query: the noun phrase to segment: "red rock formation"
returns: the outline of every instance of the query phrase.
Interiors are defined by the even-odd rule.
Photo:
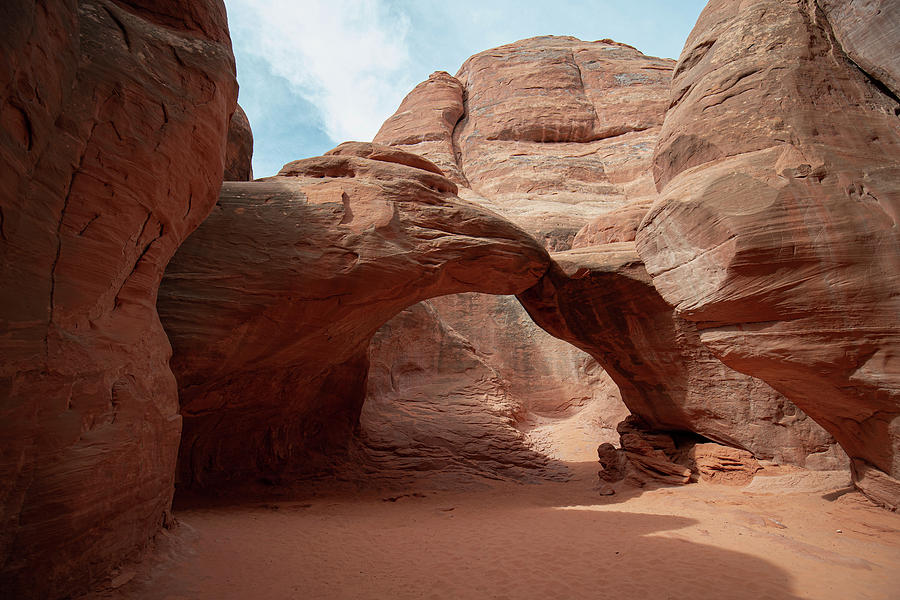
[[[373,476],[403,478],[410,474],[438,476],[458,485],[462,474],[467,480],[473,475],[531,481],[566,476],[566,468],[531,448],[529,439],[518,427],[528,412],[510,388],[508,382],[466,338],[445,325],[427,301],[403,311],[382,327],[375,336],[369,350],[370,364],[366,397],[360,420],[360,434],[364,462]]]
[[[549,248],[583,247],[634,240],[639,225],[656,196],[649,160],[667,102],[671,62],[644,56],[632,48],[611,42],[582,42],[569,38],[544,37],[525,40],[478,54],[467,61],[456,78],[439,72],[411,92],[393,117],[384,124],[376,139],[426,156],[450,171],[462,186],[460,195],[494,210],[522,226]],[[642,309],[664,316],[667,326],[647,337],[609,315],[618,326],[599,320],[567,337],[608,364],[610,360],[635,363],[613,379],[629,388],[627,403],[654,426],[699,432],[737,446],[751,448],[761,457],[826,469],[840,464],[827,435],[777,392],[724,366],[701,345],[693,325],[675,316],[650,283],[642,265],[634,263],[640,284],[623,277],[639,292],[631,313],[640,320]],[[551,405],[590,395],[597,379],[584,376],[584,355],[550,347],[529,321],[516,317],[503,299],[486,297],[474,299],[446,297],[432,302],[445,323],[468,338],[510,385],[521,382],[515,397]],[[606,332],[621,339],[640,338],[633,346],[629,341],[598,356],[593,337]],[[598,291],[615,306],[624,301],[612,288]],[[643,377],[652,370],[652,383],[638,381],[638,390],[628,380]],[[660,354],[675,363],[657,364]],[[665,402],[655,398],[661,393],[670,395]],[[748,406],[742,394],[755,398]],[[715,406],[706,408],[714,396]]]
[[[858,485],[879,502],[900,506],[900,329],[900,235],[897,224],[900,210],[900,105],[847,59],[822,12],[813,2],[790,3],[770,0],[748,3],[713,0],[704,10],[675,69],[672,101],[655,155],[654,170],[661,197],[638,231],[637,246],[655,286],[681,317],[697,324],[702,342],[729,366],[762,379],[787,396],[833,435],[853,460]],[[878,470],[878,480],[894,487],[866,488]]]
[[[169,346],[155,310],[156,290],[169,257],[212,208],[223,172],[223,153],[228,117],[234,109],[237,89],[223,3],[213,0],[198,2],[117,2],[101,0],[30,2],[15,0],[4,3],[0,31],[0,362],[0,595],[6,598],[59,597],[83,587],[152,536],[168,517],[180,428],[175,381],[168,366]]]
[[[253,137],[250,123],[243,109],[238,104],[230,120],[226,147],[224,181],[249,181],[253,179],[252,167]]]
[[[610,41],[590,42],[551,36],[529,39],[481,53],[468,60],[456,77],[437,72],[413,90],[374,140],[428,157],[461,186],[460,196],[494,210],[527,230],[547,247],[568,249],[576,233],[592,218],[635,201],[646,209],[651,202],[643,197],[655,191],[649,169],[653,148],[665,108],[672,61],[647,57],[630,47]],[[615,421],[599,426],[601,412],[610,420],[625,414],[608,379],[589,356],[551,337],[534,325],[514,299],[473,294],[462,297],[443,297],[432,302],[444,325],[466,338],[495,371],[523,408],[522,429],[531,428],[532,441],[554,456],[575,457],[574,448],[564,451],[567,440],[552,439],[570,423],[580,422],[600,439],[613,438]],[[570,127],[575,113],[580,127]]]
[[[383,124],[373,141],[380,144],[403,147],[429,159],[441,169],[444,174],[459,185],[468,185],[457,162],[453,138],[454,129],[465,112],[464,101],[464,88],[458,80],[445,72],[435,72],[405,97],[396,113]]]
[[[751,482],[755,473],[761,468],[758,462],[751,453],[747,451],[711,443],[699,443],[692,446],[685,457],[690,467],[699,474],[700,480],[729,485],[745,485]]]
[[[633,242],[640,224],[652,204],[652,199],[648,198],[633,202],[622,208],[594,219],[583,227],[575,236],[572,247],[579,248],[621,242]]]
[[[569,37],[544,36],[521,41],[480,53],[467,60],[455,78],[445,73],[435,73],[406,97],[396,113],[386,121],[373,141],[421,154],[442,168],[451,179],[475,192],[462,191],[464,196],[499,212],[555,250],[569,249],[574,235],[588,220],[655,192],[648,168],[666,106],[673,61],[645,56],[631,47],[611,41],[585,42]]]
[[[544,37],[525,40],[475,55],[466,61],[457,76],[466,88],[466,116],[455,135],[463,171],[474,190],[504,208],[503,214],[535,235],[548,238],[548,248],[561,250],[570,247],[572,237],[589,219],[654,191],[645,169],[664,112],[672,65],[670,60],[647,57],[630,47],[612,42],[582,42],[573,38]]]
[[[815,0],[826,16],[832,31],[844,51],[857,65],[896,96],[900,96],[900,4],[893,0]]]
[[[759,458],[819,468],[836,468],[840,462],[829,436],[778,392],[759,380],[730,369],[711,354],[701,342],[695,324],[677,316],[652,285],[632,243],[616,243],[551,254],[554,263],[537,285],[518,296],[534,320],[550,333],[592,354],[618,385],[625,405],[653,431],[693,432],[726,445],[747,449]]]
[[[579,410],[594,399],[594,391],[603,385],[605,378],[592,358],[570,344],[555,338],[536,326],[517,300],[511,296],[491,296],[473,293],[436,298],[430,301],[444,324],[465,338],[491,365],[501,376],[513,395],[521,401],[526,412],[548,417],[559,417]],[[616,412],[615,407],[607,406],[611,413]]]
[[[629,484],[641,487],[649,483],[662,483],[670,485],[680,485],[695,481],[706,481],[720,484],[743,486],[749,484],[762,467],[753,455],[748,451],[716,443],[700,442],[695,435],[659,432],[639,417],[632,415],[618,424],[621,448],[617,448],[607,443],[599,445],[597,452],[601,469],[597,474],[602,482],[612,483],[624,480]],[[602,483],[599,489],[608,495],[616,492]]]
[[[345,142],[325,153],[325,156],[354,156],[374,160],[404,165],[443,176],[444,174],[434,163],[418,155],[377,144],[362,142]]]
[[[374,464],[375,473],[402,476],[404,471],[429,472],[440,471],[443,476],[461,473],[526,480],[559,476],[567,471],[559,461],[582,462],[590,460],[599,441],[617,441],[616,424],[628,414],[613,383],[590,356],[537,328],[514,297],[468,293],[435,298],[405,310],[380,329],[369,349],[371,363],[368,388],[360,425],[368,462]]]
[[[407,165],[421,163],[420,156],[401,157],[395,150],[346,145],[338,154],[288,163],[277,177],[246,183],[225,183],[214,213],[178,251],[161,286],[159,308],[174,349],[172,365],[178,379],[184,420],[180,466],[183,484],[203,485],[312,470],[343,452],[357,424],[366,386],[367,346],[376,329],[405,307],[432,296],[474,290],[501,294],[521,291],[536,282],[547,266],[546,252],[523,232],[497,216],[456,197],[456,185],[441,175]],[[359,156],[391,156],[389,162]]]

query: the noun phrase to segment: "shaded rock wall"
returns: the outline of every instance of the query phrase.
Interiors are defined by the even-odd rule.
[[[155,311],[156,290],[169,257],[212,208],[222,176],[226,127],[238,93],[223,2],[116,2],[101,0],[32,2],[15,0],[4,3],[0,29],[0,412],[0,589],[4,598],[58,597],[82,588],[151,537],[166,520],[173,491],[173,474],[181,426],[174,378],[168,364],[170,348]]]
[[[463,474],[530,481],[565,476],[568,471],[562,462],[593,462],[597,443],[617,441],[616,424],[628,414],[614,385],[592,357],[537,328],[514,297],[467,293],[435,298],[405,310],[382,327],[371,342],[368,388],[360,425],[360,435],[372,474],[395,476],[439,476],[461,484],[458,475]],[[490,320],[470,318],[474,313]]]
[[[593,359],[570,344],[553,337],[537,327],[514,296],[493,296],[471,293],[436,298],[430,301],[443,323],[465,338],[484,356],[503,378],[513,395],[521,400],[524,409],[530,413],[547,417],[562,416],[578,410],[594,399],[594,391],[605,380]]]
[[[900,4],[891,0],[816,0],[816,4],[822,9],[834,35],[848,57],[876,82],[889,90],[895,97],[900,95]]]
[[[745,3],[714,0],[704,9],[675,69],[672,100],[654,159],[654,172],[661,197],[641,224],[636,245],[655,286],[681,317],[696,323],[702,343],[729,366],[763,380],[785,395],[834,435],[853,460],[859,484],[862,472],[881,471],[876,499],[896,507],[900,499],[900,325],[900,240],[897,224],[900,207],[900,104],[847,58],[822,10],[813,2],[790,3],[773,0]],[[883,491],[893,476],[893,492]]]
[[[426,300],[403,311],[382,327],[374,337],[369,350],[370,363],[366,398],[360,421],[360,434],[365,460],[373,475],[403,478],[413,472],[417,475],[439,476],[449,484],[477,475],[497,479],[511,478],[522,481],[566,477],[566,468],[531,448],[527,436],[519,430],[519,424],[525,417],[526,409],[510,388],[508,382],[467,339],[446,325]]]
[[[428,157],[460,186],[460,196],[495,211],[519,225],[548,248],[570,248],[577,231],[592,218],[635,201],[646,209],[651,202],[643,196],[655,192],[649,168],[653,149],[665,108],[672,61],[647,57],[632,48],[610,41],[582,42],[574,38],[548,36],[521,41],[475,55],[463,65],[456,77],[440,71],[416,87],[384,124],[374,140]],[[464,337],[493,368],[523,410],[518,428],[530,432],[530,442],[551,455],[577,460],[582,432],[591,431],[600,440],[613,439],[615,422],[625,413],[613,385],[589,355],[546,334],[532,322],[512,297],[471,295],[442,297],[430,302],[445,327]],[[578,126],[572,126],[571,110],[577,115]]]

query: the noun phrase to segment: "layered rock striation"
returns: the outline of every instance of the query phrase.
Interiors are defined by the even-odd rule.
[[[464,189],[462,194],[495,209],[556,251],[568,249],[576,232],[590,219],[655,192],[648,168],[666,107],[673,61],[645,56],[631,47],[608,40],[587,43],[571,37],[546,36],[523,40],[474,55],[465,62],[455,77],[440,71],[415,88],[373,139],[378,142],[427,156]]]
[[[790,401],[766,384],[727,367],[702,344],[695,325],[676,314],[655,288],[633,246],[637,230],[657,196],[651,159],[668,105],[673,62],[644,56],[632,48],[609,41],[583,42],[570,38],[542,37],[521,41],[475,55],[464,64],[455,78],[439,72],[412,90],[375,139],[424,155],[438,163],[463,187],[460,193],[516,222],[550,249],[581,249],[554,255],[567,266],[551,269],[538,286],[521,297],[533,317],[551,333],[586,351],[610,372],[630,410],[656,429],[696,433],[755,453],[759,458],[819,468],[838,468],[845,461],[833,440]],[[500,299],[443,298],[433,303],[441,318],[497,364],[514,348],[513,369],[497,371],[540,383],[522,390],[521,401],[568,403],[600,383],[586,368],[584,354],[553,348],[554,368],[544,369],[547,342],[526,319],[518,318]]]
[[[31,2],[14,0],[4,3],[0,33],[0,429],[0,595],[11,598],[61,597],[83,588],[152,537],[168,519],[181,424],[175,380],[168,365],[170,348],[156,312],[156,291],[165,266],[181,241],[203,220],[213,206],[222,177],[225,135],[238,92],[223,2],[125,2],[99,0]]]
[[[668,82],[674,61],[644,56],[635,49],[611,41],[585,42],[569,37],[546,36],[521,41],[477,54],[465,63],[455,77],[439,71],[415,88],[381,129],[374,140],[427,157],[460,186],[460,195],[511,219],[548,248],[567,249],[584,224],[617,208],[638,204],[649,207],[654,189],[649,167],[653,149],[666,106]],[[614,436],[615,421],[625,414],[614,386],[589,355],[551,337],[537,327],[512,297],[469,295],[441,297],[431,303],[437,314],[427,316],[465,338],[493,368],[522,409],[517,427],[531,434],[530,442],[552,455],[572,459],[594,453],[577,451],[575,441],[590,432],[599,440]],[[558,436],[570,423],[574,431]]]
[[[797,404],[836,438],[853,461],[857,484],[879,502],[895,507],[900,503],[900,325],[900,235],[897,227],[900,191],[900,105],[877,69],[863,71],[847,57],[865,55],[879,45],[843,48],[838,40],[858,40],[838,3],[790,3],[771,0],[749,3],[714,0],[705,8],[674,71],[672,100],[654,158],[654,176],[661,195],[637,231],[637,249],[656,288],[681,318],[696,324],[701,341],[714,355],[733,368],[763,380]]]
[[[590,353],[618,385],[624,405],[651,431],[693,433],[726,445],[750,451],[756,458],[817,468],[839,468],[842,453],[834,447],[834,440],[783,396],[760,380],[730,369],[703,346],[695,324],[678,316],[657,292],[631,241],[581,248],[551,255],[554,263],[538,284],[518,296],[534,320],[550,333]]]
[[[816,0],[816,4],[824,13],[833,34],[848,57],[866,73],[870,75],[875,84],[881,86],[896,97],[900,95],[900,5],[891,0],[868,0],[849,2],[845,0]]]
[[[483,355],[468,339],[447,325],[433,308],[429,300],[404,310],[378,330],[369,347],[369,367],[366,396],[360,420],[358,461],[369,477],[405,479],[428,477],[448,485],[460,486],[475,476],[523,481],[565,478],[568,471],[561,463],[534,449],[531,439],[521,431],[522,422],[528,415],[528,411],[506,376],[493,366],[491,357]],[[587,445],[596,446],[596,438],[584,440]]]

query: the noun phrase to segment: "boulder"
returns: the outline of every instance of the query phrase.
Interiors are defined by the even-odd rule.
[[[669,433],[657,431],[639,416],[631,415],[619,423],[620,448],[608,443],[601,444],[596,450],[601,468],[597,475],[602,482],[613,483],[624,480],[629,484],[640,487],[650,484],[682,485],[694,481],[699,481],[743,487],[753,481],[754,476],[762,467],[750,452],[717,443],[700,441],[696,435],[673,432]]]
[[[700,481],[739,486],[747,485],[753,480],[754,474],[760,470],[761,466],[752,454],[744,450],[713,443],[697,443],[690,447],[685,457],[691,470],[698,473]]]

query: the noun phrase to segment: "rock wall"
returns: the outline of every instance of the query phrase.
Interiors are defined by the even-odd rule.
[[[223,2],[212,0],[194,2],[30,1],[5,1],[0,26],[0,408],[0,595],[10,598],[60,597],[82,588],[148,540],[168,518],[181,422],[175,380],[168,365],[170,348],[155,309],[157,287],[170,255],[212,209],[222,176],[226,127],[235,105],[237,89]]]
[[[793,401],[833,435],[852,459],[858,485],[875,499],[892,507],[900,504],[900,338],[900,234],[897,226],[900,203],[900,103],[849,60],[817,3],[768,0],[751,3],[714,0],[704,9],[675,69],[672,98],[653,163],[660,198],[640,226],[636,245],[655,286],[681,317],[696,324],[702,343],[729,366],[763,380]]]
[[[627,414],[615,384],[589,355],[537,328],[514,297],[469,293],[435,298],[405,310],[379,329],[369,348],[370,366],[367,392],[360,425],[364,461],[371,476],[440,478],[459,485],[472,480],[472,475],[528,481],[566,477],[569,473],[564,463],[593,461],[598,443],[618,441],[616,426]],[[484,317],[474,321],[473,313]]]
[[[446,325],[431,306],[430,300],[406,309],[379,329],[370,346],[367,393],[360,420],[360,437],[363,459],[370,476],[404,478],[409,476],[439,478],[446,485],[460,485],[476,476],[524,481],[566,477],[567,471],[562,464],[533,449],[529,439],[520,429],[520,423],[526,416],[527,410],[510,388],[507,381],[467,339]]]
[[[895,96],[900,96],[900,4],[891,0],[815,0],[824,13],[835,37],[848,57],[862,69],[878,85],[882,85]]]
[[[252,165],[253,137],[249,120],[241,107],[237,105],[230,121],[226,147],[224,181],[249,181],[253,179]]]
[[[577,232],[589,221],[619,207],[639,204],[646,209],[650,204],[647,194],[655,193],[649,167],[657,135],[662,122],[673,61],[648,57],[630,47],[610,41],[583,42],[574,38],[546,36],[521,41],[473,55],[455,77],[440,71],[416,87],[381,129],[374,140],[430,158],[460,186],[460,196],[495,211],[519,225],[548,248],[569,249]],[[615,422],[625,414],[614,385],[589,355],[546,334],[534,324],[514,298],[471,294],[438,298],[431,302],[443,326],[466,339],[488,363],[523,409],[516,426],[530,434],[529,443],[553,456],[582,461],[581,438],[593,434],[595,442],[615,439]],[[443,402],[449,406],[455,400],[448,396]]]

